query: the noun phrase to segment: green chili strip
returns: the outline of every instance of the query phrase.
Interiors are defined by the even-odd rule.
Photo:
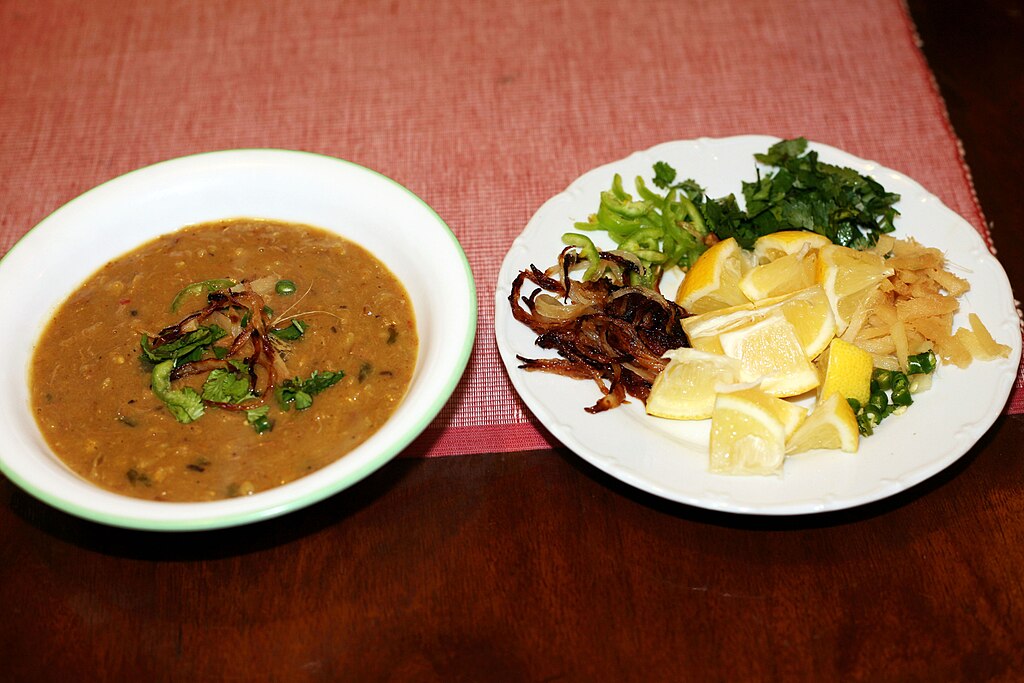
[[[577,233],[565,233],[562,237],[562,242],[568,246],[573,246],[580,249],[582,257],[587,260],[588,266],[583,276],[584,280],[588,281],[596,279],[602,274],[603,268],[598,250],[590,238]]]
[[[933,372],[936,366],[936,359],[933,352],[929,351],[908,357],[908,373],[877,368],[873,370],[870,386],[870,396],[868,402],[862,406],[857,400],[847,399],[856,416],[860,433],[865,436],[869,436],[882,420],[893,413],[898,409],[907,407],[913,404],[910,375],[925,374]]]
[[[617,214],[626,218],[635,219],[647,213],[651,210],[650,204],[645,201],[631,201],[618,198],[613,192],[607,191],[601,192],[601,200],[604,205]]]
[[[213,292],[232,287],[238,284],[234,279],[210,279],[208,280],[192,283],[180,290],[171,302],[170,311],[175,312],[182,301],[187,297],[201,294],[205,292]]]

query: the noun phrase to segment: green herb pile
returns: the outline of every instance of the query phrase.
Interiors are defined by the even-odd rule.
[[[656,284],[665,270],[673,266],[688,267],[715,241],[734,237],[741,246],[750,249],[759,236],[785,230],[808,230],[824,235],[834,243],[861,250],[875,244],[880,234],[892,232],[897,211],[893,206],[901,197],[884,189],[877,181],[852,169],[820,162],[816,151],[807,151],[807,139],[799,138],[774,143],[765,153],[753,155],[756,161],[775,170],[763,174],[755,165],[756,180],[742,182],[743,210],[733,194],[717,199],[708,197],[702,187],[692,179],[676,182],[677,171],[665,161],[654,163],[653,183],[661,192],[651,190],[640,176],[635,179],[637,199],[624,190],[621,177],[616,173],[610,190],[602,192],[598,209],[587,221],[574,223],[578,231],[606,231],[620,249],[633,253],[649,271],[638,284]],[[564,243],[581,248],[584,257],[596,252],[590,239],[579,233],[568,233],[563,238]],[[601,268],[588,271],[589,280],[600,276]]]

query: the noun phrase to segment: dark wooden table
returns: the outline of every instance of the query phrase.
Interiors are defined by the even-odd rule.
[[[88,523],[49,508],[0,479],[0,680],[382,680],[1023,680],[1024,672],[1024,416],[1003,417],[970,453],[945,472],[899,496],[853,510],[818,516],[775,518],[725,516],[666,502],[621,485],[566,451],[396,461],[342,495],[284,518],[229,531],[174,535],[125,531]],[[969,164],[1003,262],[1017,291],[1024,291],[1024,239],[1021,235],[1020,185],[1024,174],[1024,20],[1021,3],[1004,0],[966,2],[911,0],[910,7]]]

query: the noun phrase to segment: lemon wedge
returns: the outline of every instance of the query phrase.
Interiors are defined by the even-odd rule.
[[[845,399],[853,398],[862,405],[866,404],[870,396],[870,383],[873,370],[873,360],[870,354],[853,344],[836,337],[818,360],[818,367],[822,374],[822,382],[817,400],[821,401],[836,393]]]
[[[749,302],[737,285],[740,279],[752,265],[752,255],[741,248],[734,238],[728,238],[717,243],[701,254],[686,274],[676,294],[676,302],[690,313],[698,314]]]
[[[763,319],[721,334],[719,338],[724,354],[740,361],[742,382],[760,381],[762,390],[767,394],[778,397],[795,396],[815,388],[820,384],[819,375],[808,359],[792,324],[777,310]]]
[[[816,254],[800,252],[785,255],[751,269],[740,279],[738,285],[742,293],[754,303],[767,299],[799,291],[815,284]]]
[[[819,248],[816,269],[816,281],[821,284],[832,307],[837,326],[837,334],[841,334],[849,324],[858,307],[877,289],[883,279],[893,274],[892,268],[887,267],[882,256],[837,245],[830,244]]]
[[[746,389],[733,392],[721,393],[717,396],[711,418],[710,455],[710,470],[719,473],[745,475],[778,473],[784,460],[787,430],[798,431],[797,424],[804,419],[806,412],[800,407],[783,400],[769,396],[757,389]]]
[[[778,309],[794,328],[806,355],[810,359],[817,357],[830,343],[837,331],[836,321],[830,303],[824,290],[820,285],[815,285],[778,300],[761,302],[758,306],[765,310]]]
[[[798,453],[813,449],[841,449],[847,452],[856,452],[859,445],[859,432],[856,418],[848,402],[839,393],[834,393],[823,401],[818,403],[790,438],[785,449],[788,454]]]
[[[798,254],[802,252],[813,252],[832,242],[826,237],[814,232],[799,230],[774,232],[760,237],[754,243],[754,253],[760,263],[768,263],[787,255]]]
[[[682,348],[666,352],[669,363],[656,378],[646,403],[646,412],[657,417],[684,420],[697,420],[711,417],[717,391],[720,387],[739,382],[741,370],[739,361],[723,355],[708,353],[690,348]]]
[[[755,308],[754,303],[748,303],[725,308],[698,315],[693,315],[681,320],[681,324],[693,348],[719,354],[724,353],[718,336],[725,332],[742,327],[765,317],[766,313]]]

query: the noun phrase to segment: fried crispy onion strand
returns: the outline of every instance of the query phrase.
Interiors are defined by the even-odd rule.
[[[224,358],[208,358],[185,363],[175,368],[170,375],[172,380],[211,372],[216,369],[234,369],[229,360],[240,358],[247,369],[250,391],[255,398],[240,404],[226,403],[204,400],[205,404],[232,411],[250,410],[264,404],[273,393],[277,379],[277,352],[269,334],[271,328],[263,298],[244,283],[242,290],[224,289],[210,293],[205,307],[186,316],[180,321],[161,330],[150,339],[151,346],[155,348],[174,341],[193,330],[215,313],[224,312],[247,322],[232,340]],[[260,389],[257,368],[261,368],[265,379]]]
[[[592,281],[571,280],[570,273],[583,263],[576,250],[571,247],[562,251],[558,264],[544,272],[532,265],[515,278],[508,298],[514,317],[538,335],[535,343],[542,348],[555,350],[561,358],[535,359],[517,356],[525,370],[547,372],[596,382],[603,395],[594,405],[585,408],[586,412],[597,413],[614,408],[626,401],[627,394],[646,403],[654,379],[668,363],[662,357],[667,350],[689,345],[679,321],[687,315],[683,309],[654,290],[627,285],[629,273],[641,267],[632,260],[614,252],[599,252],[606,267],[604,276]],[[539,287],[529,296],[522,296],[522,288],[528,280]]]

